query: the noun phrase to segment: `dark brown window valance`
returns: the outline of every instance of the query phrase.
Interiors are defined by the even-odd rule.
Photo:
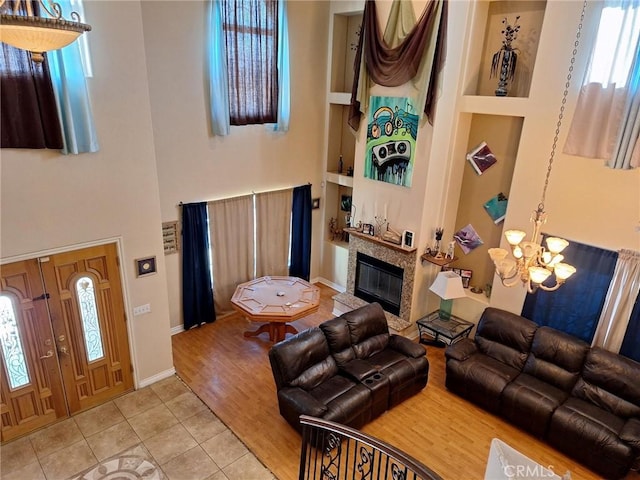
[[[360,103],[358,99],[358,89],[369,87],[365,85],[360,85],[362,57],[363,52],[368,76],[375,83],[389,87],[396,87],[404,84],[416,77],[422,62],[431,62],[431,66],[427,88],[424,110],[430,123],[432,123],[435,109],[435,93],[437,89],[437,77],[443,66],[446,46],[447,0],[431,0],[419,20],[412,29],[402,40],[390,45],[379,30],[375,0],[366,0],[361,33],[354,66],[355,71],[349,122],[352,128],[357,130],[361,116]],[[434,38],[436,43],[434,48],[426,55],[425,54]]]

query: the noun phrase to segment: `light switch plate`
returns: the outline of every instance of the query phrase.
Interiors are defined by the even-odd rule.
[[[136,316],[151,312],[151,308],[150,304],[143,304],[145,305],[138,306],[133,309],[134,316]]]

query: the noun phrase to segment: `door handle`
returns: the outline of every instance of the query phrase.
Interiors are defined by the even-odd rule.
[[[66,346],[62,346],[58,347],[58,352],[66,355],[70,355],[69,354],[68,350]]]
[[[53,350],[48,350],[46,354],[44,356],[38,357],[41,359],[45,359],[53,357],[54,353]]]

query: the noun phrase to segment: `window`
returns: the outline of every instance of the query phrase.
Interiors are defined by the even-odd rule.
[[[605,6],[602,11],[600,22],[589,68],[583,84],[598,83],[604,86],[613,84],[618,88],[624,88],[627,84],[634,59],[640,31],[640,8],[634,8],[630,4],[630,8],[626,9],[621,6]]]
[[[602,10],[597,34],[566,143],[564,153],[591,158],[605,159],[609,167],[617,169],[628,169],[640,166],[640,147],[638,143],[640,128],[640,47],[640,0],[605,0]]]
[[[87,277],[82,277],[76,283],[76,291],[78,300],[87,356],[89,362],[103,358],[104,354],[102,343],[101,331],[98,317],[94,284],[91,278]]]
[[[18,328],[16,311],[13,303],[8,296],[2,295],[0,298],[0,341],[7,374],[9,378],[10,388],[15,389],[30,383],[30,381],[19,329]]]
[[[277,0],[223,0],[223,28],[225,36],[230,115],[230,124],[241,125],[267,123],[275,123],[277,118],[278,79],[277,64]]]
[[[230,134],[230,125],[275,124],[275,131],[288,131],[290,106],[289,85],[289,51],[286,0],[210,0],[210,30],[208,40],[208,62],[211,123],[213,134],[222,136]]]

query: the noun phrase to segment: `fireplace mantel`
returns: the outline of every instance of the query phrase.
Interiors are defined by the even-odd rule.
[[[370,235],[360,232],[355,229],[347,228],[343,230],[348,233],[350,236],[354,236],[363,240],[375,243],[387,248],[401,252],[408,253],[416,252],[417,248],[415,247],[404,247],[401,245],[397,245],[383,240],[375,236]]]

